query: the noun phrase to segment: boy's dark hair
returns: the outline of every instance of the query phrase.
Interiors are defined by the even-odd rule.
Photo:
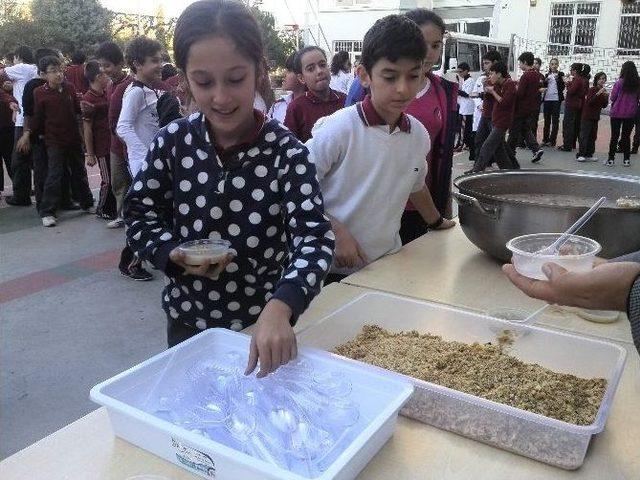
[[[173,47],[176,66],[182,71],[186,71],[186,65],[189,52],[192,45],[201,39],[213,36],[220,36],[230,39],[241,54],[254,62],[258,73],[261,74],[264,56],[264,49],[262,36],[260,28],[254,16],[248,8],[238,1],[224,0],[202,0],[193,3],[184,10],[177,21],[174,33]]]
[[[482,57],[482,61],[487,60],[493,62],[493,63],[498,62],[502,62],[502,55],[496,50],[488,50]]]
[[[540,65],[542,65],[542,59],[538,57],[535,57],[534,59],[534,63],[536,62]]]
[[[135,62],[143,64],[147,58],[155,55],[162,50],[161,44],[157,41],[147,37],[140,36],[133,39],[128,45],[126,49],[125,56],[128,65],[133,73],[137,73],[137,70],[135,66]]]
[[[374,65],[383,58],[396,63],[400,58],[419,61],[423,61],[426,55],[426,48],[423,36],[418,25],[407,17],[402,15],[390,15],[376,21],[364,36],[361,61],[366,70],[370,75]]]
[[[350,61],[349,53],[345,51],[338,51],[333,57],[331,63],[331,69],[330,67],[331,74],[336,75],[341,71],[342,71],[345,64]]]
[[[166,63],[162,68],[161,75],[162,82],[178,74],[178,71],[175,66],[170,63]]]
[[[162,62],[167,63],[171,63],[171,58],[168,52],[164,51],[163,51],[161,55]]]
[[[100,44],[94,56],[98,59],[103,59],[108,61],[115,65],[122,64],[124,61],[124,56],[121,48],[116,43],[111,41],[107,41]]]
[[[63,66],[58,56],[49,55],[51,56],[46,56],[41,59],[38,63],[38,69],[39,73],[46,73],[48,68],[51,66],[59,67]]]
[[[416,23],[420,27],[428,24],[432,24],[439,28],[444,36],[444,34],[446,31],[446,26],[442,18],[437,14],[431,10],[422,8],[418,8],[409,11],[405,13],[405,16]]]
[[[35,60],[33,52],[31,48],[27,46],[22,45],[22,46],[17,47],[14,53],[15,57],[19,57],[23,63],[28,64],[35,64]]]
[[[466,62],[462,62],[458,65],[458,69],[464,71],[470,71],[470,67],[468,63]]]
[[[286,58],[285,63],[285,68],[286,70],[291,72],[295,72],[295,61],[296,53],[292,53]]]
[[[488,71],[493,72],[500,73],[505,78],[509,78],[509,74],[508,72],[507,65],[501,61],[498,61],[493,63],[493,64]]]
[[[40,60],[45,57],[48,56],[54,56],[59,57],[59,53],[55,50],[48,48],[40,48],[35,51],[35,64],[39,64]]]
[[[596,73],[593,79],[593,86],[597,86],[597,84],[600,78],[603,77],[607,77],[606,73],[602,72],[597,72],[599,73]]]
[[[85,53],[79,50],[77,50],[72,53],[71,58],[71,64],[76,65],[80,65],[86,62],[87,57]]]
[[[531,52],[524,52],[518,57],[518,61],[522,62],[528,66],[533,66],[534,60],[534,54]]]
[[[308,46],[301,49],[296,53],[294,61],[294,72],[298,74],[302,74],[302,59],[304,55],[308,53],[314,51],[320,51],[326,60],[326,54],[322,48],[315,46]]]
[[[101,74],[101,69],[99,63],[95,60],[91,60],[86,63],[84,71],[85,72],[85,76],[88,82],[91,83],[95,81],[97,77]]]

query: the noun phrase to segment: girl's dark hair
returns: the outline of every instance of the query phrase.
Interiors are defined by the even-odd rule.
[[[60,67],[62,66],[60,59],[56,56],[44,56],[38,63],[38,69],[39,73],[46,73],[47,69],[51,66]]]
[[[257,91],[260,95],[264,101],[267,108],[269,110],[275,101],[275,95],[273,90],[271,86],[271,81],[268,72],[269,69],[267,63],[266,65],[266,60],[263,60],[263,64],[260,69],[264,73],[258,77],[258,82]]]
[[[494,62],[489,71],[492,72],[500,73],[505,78],[509,78],[509,75],[508,70],[506,64],[501,61],[497,61],[495,62]]]
[[[86,63],[84,70],[85,77],[89,83],[94,82],[96,78],[100,75],[101,69],[99,63],[95,60],[91,60]]]
[[[599,72],[597,73],[596,73],[593,79],[593,86],[597,86],[597,84],[600,78],[604,76],[606,80],[607,75],[603,72]]]
[[[444,36],[446,30],[446,26],[442,18],[437,14],[431,10],[422,8],[418,8],[409,11],[404,14],[405,16],[416,23],[420,27],[428,24],[432,24],[439,28]]]
[[[127,63],[134,74],[137,73],[135,62],[143,64],[147,58],[155,55],[162,50],[161,44],[157,41],[144,36],[140,36],[133,39],[128,45],[126,49],[125,56]]]
[[[162,81],[164,81],[178,74],[178,71],[175,66],[169,63],[167,63],[162,67],[161,76]]]
[[[71,63],[75,65],[80,65],[86,62],[87,57],[85,53],[81,51],[77,50],[72,53],[71,58]]]
[[[326,53],[320,47],[314,46],[308,46],[299,50],[296,54],[294,64],[294,71],[298,74],[302,74],[302,59],[305,54],[314,51],[320,51],[326,60]]]
[[[620,76],[623,80],[623,90],[633,92],[637,92],[640,87],[640,79],[636,65],[633,61],[627,61],[623,63],[621,69]]]
[[[345,51],[339,51],[333,56],[331,64],[331,69],[330,67],[331,74],[336,75],[341,71],[342,71],[346,63],[350,61],[349,53]]]
[[[22,46],[17,47],[14,53],[15,57],[19,57],[23,63],[28,64],[35,64],[35,60],[33,52],[31,48],[27,46],[22,45]]]
[[[100,44],[95,56],[98,59],[103,59],[108,61],[115,65],[120,64],[124,62],[124,56],[122,51],[120,47],[114,42],[108,41]]]
[[[192,3],[184,10],[177,21],[174,34],[173,46],[176,66],[185,73],[189,51],[192,45],[204,38],[217,36],[228,38],[233,42],[240,53],[253,61],[256,65],[257,73],[264,74],[258,70],[264,64],[263,41],[259,25],[250,10],[237,0],[203,0]]]
[[[383,58],[393,62],[403,59],[408,59],[422,62],[426,55],[426,47],[422,33],[415,22],[402,15],[390,15],[376,21],[364,36],[361,61],[366,71],[370,74],[374,65]]]
[[[590,73],[591,69],[590,65],[576,62],[576,63],[571,64],[570,69],[570,71],[576,71],[578,75],[582,76],[587,81],[591,78]]]

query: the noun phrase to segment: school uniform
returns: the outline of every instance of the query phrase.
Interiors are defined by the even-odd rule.
[[[105,218],[114,219],[117,215],[117,210],[116,201],[111,188],[111,177],[109,161],[110,149],[110,133],[108,119],[108,101],[106,91],[100,92],[90,89],[83,95],[81,103],[82,119],[91,123],[92,136],[93,142],[93,152],[97,160],[101,177],[101,183],[98,203],[97,205],[96,214]]]
[[[469,97],[474,92],[475,80],[469,75],[462,83],[458,95],[459,113],[463,119],[464,125],[463,142],[469,149],[469,159],[473,162],[475,159],[475,142],[473,126],[473,122],[475,107],[474,99]]]
[[[32,132],[36,135],[44,133],[44,142],[48,156],[47,173],[42,200],[39,212],[41,217],[54,216],[60,205],[62,193],[62,179],[66,166],[70,171],[70,182],[73,195],[79,202],[83,209],[90,208],[95,203],[89,187],[82,149],[82,144],[77,117],[81,113],[79,100],[72,85],[64,82],[59,89],[52,89],[48,83],[34,90],[34,98],[35,106],[32,121]]]
[[[561,103],[564,101],[564,95],[565,85],[563,72],[549,72],[545,77],[544,86],[546,90],[543,97],[544,124],[543,129],[543,143],[548,144],[552,146],[556,146],[557,136],[559,129],[559,120]]]
[[[515,104],[515,114],[509,132],[508,147],[515,153],[516,149],[523,140],[528,149],[535,155],[538,151],[540,147],[535,137],[532,132],[532,125],[537,123],[537,118],[540,100],[540,75],[535,69],[530,69],[523,73],[517,85]]]
[[[65,70],[64,74],[66,81],[73,85],[77,95],[81,99],[84,94],[89,90],[90,86],[88,81],[85,75],[85,64],[70,64]]]
[[[484,76],[479,77],[476,83],[475,89],[482,101],[482,106],[480,115],[480,119],[476,133],[475,140],[476,144],[475,148],[475,152],[478,153],[482,147],[486,139],[491,132],[492,127],[491,120],[495,99],[492,94],[487,94],[484,89],[487,86],[493,85],[485,74]]]
[[[33,171],[33,181],[36,205],[36,209],[39,211],[47,175],[48,163],[44,139],[42,134],[36,135],[30,134],[30,151],[26,156],[30,157]],[[24,88],[22,101],[24,118],[29,119],[33,118],[35,106],[34,90],[48,83],[44,79],[37,77],[27,82]],[[63,173],[61,198],[60,203],[62,208],[68,208],[72,202],[70,192],[70,180],[69,169],[65,168]]]
[[[567,86],[566,90],[565,105],[563,123],[563,149],[569,151],[575,148],[577,140],[579,136],[581,116],[584,100],[588,86],[584,78],[577,74]]]
[[[288,93],[277,100],[273,103],[267,115],[270,118],[277,120],[283,124],[285,118],[287,109],[289,105],[293,99],[293,93]]]
[[[517,168],[510,156],[504,141],[506,133],[512,126],[514,121],[514,111],[516,104],[516,87],[514,82],[510,79],[506,79],[502,84],[494,87],[497,94],[503,98],[501,102],[495,101],[493,106],[492,119],[492,129],[479,152],[474,166],[473,171],[477,172],[482,171],[489,166],[494,159],[501,169],[513,168]]]
[[[312,130],[316,122],[321,118],[327,116],[344,107],[346,96],[344,93],[331,90],[330,91],[328,100],[323,100],[318,97],[311,91],[306,91],[305,94],[293,100],[287,108],[284,124],[300,141],[305,142],[312,136]]]
[[[577,157],[592,158],[595,152],[595,144],[597,137],[598,127],[601,111],[604,108],[608,105],[609,95],[606,93],[598,95],[600,87],[594,86],[589,89],[587,94],[582,112],[579,147]]]
[[[14,143],[14,129],[13,112],[9,105],[13,103],[18,104],[17,100],[11,95],[0,89],[0,192],[4,191],[4,166],[6,166],[7,174],[11,179],[11,159]]]
[[[331,263],[335,239],[330,223],[323,213],[323,200],[316,179],[315,166],[309,161],[307,149],[280,122],[266,119],[257,111],[255,133],[240,145],[224,150],[211,138],[204,115],[198,112],[162,128],[154,140],[125,200],[125,215],[128,242],[141,259],[147,260],[166,274],[162,305],[168,317],[168,335],[170,346],[206,328],[221,327],[239,330],[254,324],[266,304],[272,297],[281,300],[293,310],[293,324],[318,293]],[[183,269],[169,260],[169,253],[183,242],[205,238],[229,240],[236,256],[216,280],[183,274]]]
[[[405,206],[410,194],[424,189],[427,170],[425,156],[431,149],[430,138],[424,126],[412,116],[403,114],[397,126],[390,132],[389,127],[375,110],[369,96],[364,101],[319,120],[314,128],[312,137],[306,144],[316,168],[321,190],[324,197],[326,212],[344,224],[360,245],[368,261],[372,262],[383,256],[397,252],[401,248],[400,225]],[[335,274],[346,275],[354,272],[358,268],[334,267],[330,270]]]

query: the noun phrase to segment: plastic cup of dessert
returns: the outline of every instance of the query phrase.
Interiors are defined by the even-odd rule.
[[[185,264],[193,266],[203,265],[208,260],[212,264],[219,262],[229,252],[231,244],[229,241],[221,239],[204,239],[200,240],[190,241],[182,244],[177,248],[185,254]]]
[[[595,257],[601,250],[601,244],[591,239],[576,235],[571,235],[566,243],[561,247],[559,252],[555,254],[543,254],[537,253],[553,244],[562,234],[558,233],[542,233],[516,237],[507,242],[506,246],[512,253],[512,263],[518,273],[529,278],[541,280],[548,280],[541,267],[547,263],[555,263],[572,272],[587,272],[593,269]]]

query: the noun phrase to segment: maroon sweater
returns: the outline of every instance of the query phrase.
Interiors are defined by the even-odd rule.
[[[535,69],[530,69],[523,74],[518,83],[517,88],[515,107],[515,114],[516,118],[526,117],[536,113],[539,108],[540,98],[540,94],[539,90],[540,86],[540,75]]]
[[[576,110],[580,110],[583,106],[585,95],[588,87],[583,77],[576,75],[571,82],[567,84],[565,102],[565,107]]]
[[[597,95],[600,90],[600,87],[594,86],[589,89],[587,94],[582,112],[582,119],[587,120],[599,120],[602,108],[604,108],[608,105],[609,95],[608,93]]]
[[[321,118],[330,115],[345,106],[346,95],[331,89],[328,101],[324,101],[315,96],[312,92],[308,91],[303,95],[293,100],[288,106],[284,122],[284,124],[301,142],[305,142],[311,138],[312,129],[316,122]]]
[[[482,113],[482,117],[488,118],[492,118],[493,110],[495,102],[495,98],[491,93],[484,92],[483,95]],[[487,86],[493,85],[487,77],[484,85]]]
[[[125,152],[125,148],[123,143],[115,133],[122,106],[122,101],[124,92],[127,87],[133,80],[133,76],[127,75],[117,83],[113,82],[108,86],[106,91],[108,104],[108,123],[111,136],[110,143],[110,150],[122,158]]]
[[[81,98],[84,93],[89,89],[89,83],[85,76],[84,65],[82,64],[79,65],[73,64],[67,67],[65,71],[65,78],[68,82],[72,84],[78,96]]]
[[[78,117],[80,113],[80,103],[74,88],[70,83],[64,82],[59,90],[51,88],[48,83],[34,89],[34,115],[31,121],[32,136],[40,135],[44,132],[44,140],[47,147],[53,146],[62,147],[74,147],[81,148],[81,139],[79,130]]]
[[[517,94],[516,85],[511,79],[507,79],[500,85],[495,86],[496,93],[502,97],[502,102],[495,101],[494,103],[492,115],[492,123],[494,127],[507,130],[510,128],[513,122]]]
[[[94,154],[98,157],[103,157],[108,158],[110,150],[110,132],[108,120],[108,104],[106,92],[99,93],[91,88],[82,96],[81,107],[83,120],[90,121],[92,128]]]
[[[10,107],[10,103],[18,103],[16,99],[11,95],[0,89],[0,129],[9,128],[13,128],[14,124],[13,119],[13,112]]]

